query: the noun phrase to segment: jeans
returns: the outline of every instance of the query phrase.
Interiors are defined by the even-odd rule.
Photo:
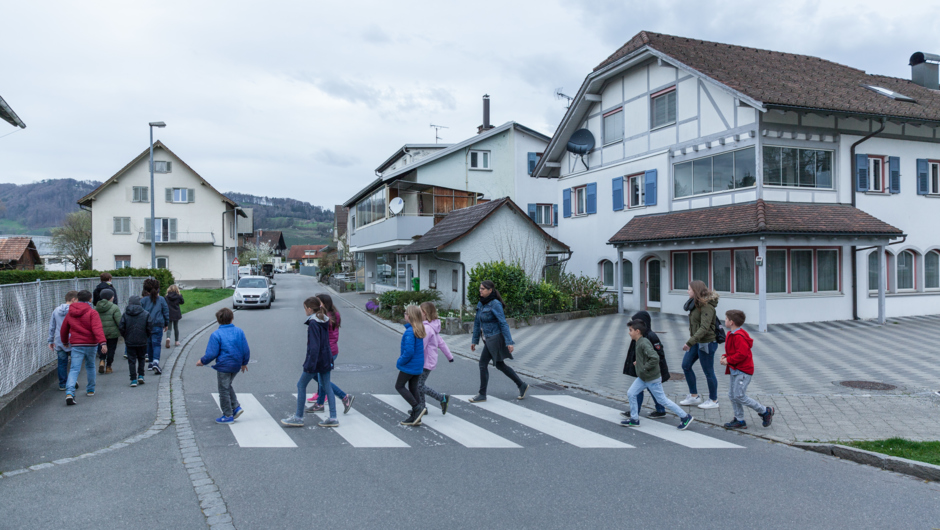
[[[628,396],[630,401],[631,413],[631,419],[639,419],[639,409],[637,396],[641,394],[644,389],[648,389],[656,401],[662,404],[681,418],[685,418],[689,415],[676,404],[667,398],[663,390],[661,378],[657,378],[649,382],[645,382],[641,379],[637,377],[628,391]]]
[[[425,385],[427,380],[432,370],[424,369],[418,380],[418,393],[417,397],[422,408],[426,408],[426,401],[425,396],[429,395],[438,401],[443,401],[445,395]]]
[[[303,418],[306,398],[306,390],[310,381],[317,379],[321,389],[325,388],[327,392],[330,415],[330,419],[337,419],[335,398],[330,381],[330,372],[326,372],[318,374],[314,373],[302,372],[301,376],[297,384],[297,404],[296,417]]]
[[[238,372],[233,373],[217,372],[218,387],[220,406],[223,416],[234,416],[234,409],[240,407],[234,390],[232,387],[233,380]]]
[[[418,383],[419,375],[408,374],[404,372],[400,372],[396,381],[395,388],[399,393],[409,404],[414,409],[420,404],[416,396],[418,393]]]
[[[144,376],[145,376],[147,347],[145,346],[126,346],[126,351],[130,377],[132,381]]]
[[[332,391],[335,397],[342,400],[348,395],[344,392],[338,386],[331,382]],[[318,389],[317,404],[322,405],[324,404],[326,397],[326,393],[322,391],[322,387]],[[335,361],[336,356],[333,356],[333,360]]]
[[[66,386],[66,390],[67,394],[74,396],[76,383],[83,364],[85,366],[87,377],[87,392],[94,392],[96,383],[95,359],[97,351],[97,346],[72,346],[71,351],[71,364]]]
[[[106,338],[107,353],[101,353],[99,344],[98,351],[99,359],[106,360],[106,364],[109,368],[112,365],[116,350],[119,338],[115,336],[115,338]]]
[[[487,392],[488,382],[489,377],[488,372],[488,365],[492,360],[491,354],[484,345],[479,361],[480,377],[480,383],[479,394],[485,396]],[[495,367],[502,372],[514,382],[517,387],[522,387],[524,383],[518,376],[510,366],[506,365],[504,361],[494,363]]]
[[[163,328],[160,326],[154,326],[151,331],[150,342],[147,346],[147,358],[149,362],[159,363],[161,352],[161,344],[163,332]]]
[[[729,398],[732,404],[735,420],[744,421],[744,406],[751,408],[761,415],[765,413],[767,409],[757,401],[747,396],[746,391],[752,377],[753,376],[732,368],[731,373],[731,382],[729,392]]]
[[[70,352],[56,349],[58,362],[57,363],[57,371],[60,388],[65,387],[66,385],[69,373],[69,362]]]
[[[174,334],[174,341],[179,343],[179,320],[175,321],[171,320],[169,323],[169,327],[167,335],[169,339],[169,330],[172,330]]]
[[[697,395],[696,377],[692,368],[695,362],[699,361],[705,376],[709,393],[709,399],[713,401],[717,401],[717,379],[714,369],[714,359],[718,346],[717,342],[714,342],[706,344],[695,344],[691,346],[690,350],[686,352],[682,363],[682,367],[688,384],[690,394]],[[707,346],[707,353],[705,350]]]
[[[650,392],[651,397],[654,403],[655,409],[658,413],[659,412],[665,413],[665,407],[659,402],[657,400],[655,396],[654,397],[651,391]],[[644,393],[640,392],[637,397],[637,403],[638,409],[641,409],[644,398]]]

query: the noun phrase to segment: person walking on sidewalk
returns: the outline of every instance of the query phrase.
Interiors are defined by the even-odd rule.
[[[71,366],[66,385],[66,405],[75,405],[75,391],[77,380],[83,365],[85,366],[87,378],[86,396],[95,396],[96,376],[94,362],[98,346],[101,346],[103,352],[107,354],[107,344],[98,312],[89,305],[93,294],[85,289],[78,293],[77,303],[69,307],[68,313],[63,321],[60,331],[60,339],[63,345],[71,348]]]
[[[412,305],[407,307],[405,311],[406,325],[402,337],[399,357],[396,363],[399,373],[395,386],[396,390],[408,403],[412,407],[408,417],[400,423],[409,426],[421,426],[421,418],[428,412],[421,404],[418,398],[418,380],[423,371],[424,361],[424,340],[427,336],[420,308]]]
[[[116,289],[112,283],[112,275],[107,272],[100,273],[100,283],[94,288],[91,304],[96,306],[101,297],[101,292],[106,289],[110,290],[115,293],[112,301],[115,305],[119,303],[116,293]]]
[[[319,299],[315,297],[309,297],[304,301],[303,305],[307,318],[304,323],[307,327],[307,346],[306,355],[301,376],[297,384],[297,400],[296,413],[280,421],[285,427],[304,427],[304,407],[307,387],[310,381],[316,378],[322,391],[327,393],[330,415],[329,419],[318,424],[323,427],[338,427],[335,398],[330,380],[330,374],[333,368],[332,354],[329,344],[329,318]]]
[[[173,284],[167,290],[167,294],[165,298],[168,306],[168,316],[169,314],[168,326],[173,330],[175,346],[179,346],[179,323],[182,317],[181,306],[186,303],[177,285]],[[170,336],[168,330],[165,347],[170,349]]]
[[[222,411],[222,416],[216,419],[216,423],[225,424],[234,422],[243,412],[232,385],[234,378],[240,372],[247,372],[247,365],[250,359],[250,350],[244,331],[233,325],[234,314],[231,309],[224,307],[215,314],[219,327],[209,338],[205,354],[201,359],[197,361],[196,366],[204,366],[215,360],[213,367],[217,372],[217,379],[220,407]]]
[[[427,336],[423,339],[424,349],[424,364],[423,371],[418,380],[418,397],[421,409],[426,409],[426,395],[430,395],[440,403],[442,415],[446,414],[449,404],[449,395],[440,393],[426,385],[427,379],[436,366],[438,358],[438,350],[442,351],[450,363],[455,359],[440,334],[441,324],[435,305],[431,302],[424,302],[420,306],[424,326]]]
[[[666,396],[663,390],[658,356],[649,340],[643,336],[647,330],[644,322],[640,320],[634,320],[629,323],[629,334],[636,343],[636,359],[634,363],[638,375],[628,391],[631,411],[630,418],[621,422],[621,425],[628,427],[639,426],[640,422],[639,416],[638,397],[644,389],[648,389],[657,401],[676,414],[680,419],[679,430],[685,430],[694,418],[673,402]]]
[[[339,332],[341,321],[341,316],[339,312],[333,304],[332,297],[328,294],[323,293],[316,295],[330,320],[328,330],[330,348],[334,365],[339,352],[338,344]],[[304,410],[308,413],[323,411],[326,395],[321,388],[319,391],[307,401],[314,403]],[[340,398],[344,406],[344,414],[348,414],[354,399],[353,395],[347,394],[334,383],[331,381],[332,389],[336,397]]]
[[[689,299],[684,306],[689,313],[690,338],[683,347],[685,353],[682,364],[689,390],[689,395],[679,403],[686,406],[697,405],[703,409],[711,409],[720,407],[717,401],[717,379],[714,369],[714,359],[717,348],[715,322],[719,295],[700,280],[693,280],[688,289]],[[693,366],[697,360],[700,364],[706,379],[709,395],[704,403],[698,393]]]
[[[479,362],[480,376],[480,386],[478,395],[471,398],[470,402],[486,402],[488,379],[488,365],[491,360],[495,367],[512,380],[517,386],[519,393],[517,399],[524,399],[530,386],[521,380],[514,370],[505,363],[505,359],[512,359],[514,344],[504,312],[504,303],[494,283],[489,280],[485,280],[480,283],[479,291],[480,299],[477,305],[472,337],[471,342],[471,351],[475,351],[482,334],[484,345]]]
[[[149,313],[141,307],[141,296],[131,296],[128,300],[128,304],[119,324],[119,332],[124,339],[130,376],[130,386],[134,387],[145,383],[145,371],[147,348],[152,330]]]
[[[651,328],[651,319],[650,314],[646,311],[639,311],[633,315],[631,320],[642,320],[647,327],[644,335],[650,342],[659,357],[659,364],[662,382],[668,381],[670,377],[667,363],[665,358],[663,345],[657,335]],[[636,341],[631,339],[623,372],[623,374],[633,377],[637,377],[635,364],[636,358]],[[649,413],[647,417],[652,418],[661,418],[666,416],[665,407],[657,401],[650,391],[650,395],[655,405],[655,410]],[[642,391],[638,396],[638,408],[642,411],[643,395]],[[630,418],[630,411],[621,412],[621,415]]]
[[[728,330],[725,342],[725,354],[721,356],[720,364],[726,366],[726,375],[730,375],[729,398],[732,404],[734,415],[734,420],[723,425],[727,429],[747,429],[744,417],[744,405],[756,411],[763,421],[762,426],[766,428],[771,425],[775,410],[771,407],[766,407],[745,394],[754,372],[754,368],[752,352],[753,340],[742,327],[746,319],[746,315],[741,310],[728,310],[726,314],[725,325]]]
[[[95,307],[101,320],[103,330],[106,340],[106,353],[99,351],[99,359],[98,374],[112,373],[112,364],[120,335],[119,326],[121,317],[121,313],[117,305],[112,302],[114,298],[114,292],[109,289],[105,289],[101,291],[100,298]]]
[[[48,338],[49,349],[57,353],[57,372],[60,391],[65,391],[69,372],[70,348],[63,344],[60,335],[61,326],[68,313],[69,308],[71,304],[77,301],[78,291],[68,291],[65,296],[65,302],[57,307],[53,312],[50,319]]]
[[[160,375],[162,371],[159,365],[161,353],[161,343],[163,334],[167,329],[169,318],[169,308],[165,298],[159,294],[160,290],[160,284],[158,280],[151,278],[144,281],[141,305],[150,314],[151,326],[151,334],[147,352],[148,358],[148,368],[153,370],[155,375]]]

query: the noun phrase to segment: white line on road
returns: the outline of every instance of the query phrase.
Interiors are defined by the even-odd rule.
[[[229,424],[231,431],[240,447],[289,448],[298,447],[284,431],[280,424],[270,415],[253,395],[249,393],[237,393],[236,395],[244,411],[242,415],[233,423]],[[213,398],[220,407],[219,393],[212,393]]]
[[[486,402],[474,404],[484,410],[501,416],[581,448],[634,448],[632,446],[534,411],[493,397],[488,397]],[[468,403],[471,396],[452,396]]]
[[[630,428],[689,448],[712,449],[743,448],[742,446],[737,445],[691,431],[680,431],[675,427],[645,418],[642,418],[640,426]],[[566,395],[536,395],[535,398],[611,422],[619,424],[623,418],[619,414],[619,410],[592,402]]]
[[[520,448],[521,446],[486,430],[476,425],[451,414],[442,415],[439,408],[428,405],[428,414],[422,418],[422,424],[428,426],[442,434],[468,448]],[[406,413],[410,411],[408,404],[398,395],[375,395],[373,396],[400,411]]]
[[[341,425],[334,430],[355,448],[406,448],[410,446],[365,416],[352,408],[348,414],[343,414],[340,410],[343,406],[341,401],[336,399],[339,412],[338,419]],[[321,420],[329,417],[327,403],[326,406],[324,411],[316,414]],[[314,394],[307,394],[308,399]],[[295,400],[298,394],[293,394]]]

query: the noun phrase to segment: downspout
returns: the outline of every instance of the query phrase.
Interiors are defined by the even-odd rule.
[[[563,254],[567,253],[569,255],[565,258],[557,261],[555,263],[543,265],[541,275],[544,282],[545,278],[546,270],[550,267],[554,267],[559,266],[570,260],[574,252],[570,249],[566,251],[546,252],[546,254]]]
[[[882,132],[885,128],[886,124],[886,120],[882,117],[880,128],[865,136],[851,145],[850,150],[850,160],[851,172],[850,179],[851,187],[851,204],[853,208],[857,206],[857,172],[855,152],[857,146]],[[853,320],[859,320],[858,313],[858,296],[857,245],[851,246],[852,291],[852,308]]]
[[[461,280],[461,307],[460,311],[461,317],[461,323],[463,320],[463,310],[466,303],[466,265],[461,261],[440,257],[437,253],[436,249],[431,252],[434,258],[440,261],[452,263],[460,265],[462,269]]]

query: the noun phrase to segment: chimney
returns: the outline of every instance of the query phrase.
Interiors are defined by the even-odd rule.
[[[490,102],[489,95],[485,94],[483,97],[483,124],[478,127],[478,135],[484,131],[489,130],[494,128],[490,123]]]
[[[913,82],[929,89],[940,90],[940,55],[932,54],[921,52],[916,52],[911,56],[909,64],[912,70],[911,78]]]

